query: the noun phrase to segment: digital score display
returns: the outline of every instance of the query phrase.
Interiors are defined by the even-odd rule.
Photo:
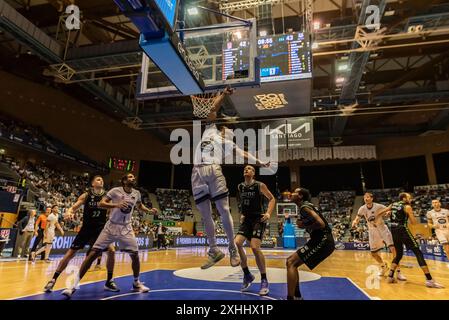
[[[154,0],[154,1],[162,14],[167,22],[170,26],[173,31],[175,29],[175,25],[178,7],[178,0]]]
[[[226,46],[222,51],[222,80],[234,79],[237,78],[244,78],[248,77],[249,70],[250,66],[249,59],[250,51],[250,42],[246,40],[240,41],[230,41],[225,44]]]
[[[126,172],[134,172],[136,164],[136,161],[134,160],[121,159],[119,158],[111,157],[110,159],[109,157],[108,168]]]
[[[261,68],[260,72],[261,82],[268,82],[312,78],[312,61],[311,44],[308,36],[303,33],[296,33],[294,34],[288,34],[258,38],[257,43],[257,47]]]

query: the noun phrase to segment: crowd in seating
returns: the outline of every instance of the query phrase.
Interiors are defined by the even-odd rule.
[[[160,210],[159,217],[165,220],[184,220],[185,216],[193,216],[191,203],[190,200],[190,193],[188,190],[166,189],[157,188],[156,191],[156,195]]]
[[[6,135],[13,135],[20,139],[31,141],[40,145],[44,147],[49,147],[56,150],[56,146],[50,140],[43,132],[40,128],[28,125],[19,120],[13,119],[9,116],[6,116],[0,113],[0,130]]]
[[[403,192],[405,191],[401,188],[388,188],[384,189],[379,189],[367,190],[367,192],[369,192],[373,194],[374,200],[376,202],[387,206],[397,201],[399,193]]]
[[[439,185],[420,186],[414,188],[414,194],[413,201],[412,205],[416,216],[421,217],[422,221],[425,222],[425,218],[428,211],[432,209],[431,204],[432,199],[439,199],[441,203],[442,208],[449,208],[449,184],[441,184]]]
[[[355,191],[337,191],[333,192],[320,192],[318,196],[318,207],[323,215],[332,226],[335,239],[340,241],[347,237],[351,222],[350,219],[352,213],[355,197]]]
[[[0,113],[0,131],[4,137],[16,143],[26,145],[54,155],[55,154],[63,154],[70,157],[74,157],[85,162],[89,162],[91,164],[95,164],[94,162],[73,148],[57,139],[47,134],[39,127],[30,125],[12,117]]]

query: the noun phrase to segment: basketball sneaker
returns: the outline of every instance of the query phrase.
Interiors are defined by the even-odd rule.
[[[111,281],[107,281],[104,286],[104,290],[114,292],[119,292],[120,290],[114,281],[115,280],[109,280]]]
[[[219,250],[218,249],[215,251],[209,251],[208,255],[208,259],[206,263],[201,266],[201,269],[207,269],[211,267],[221,260],[225,257],[225,254]]]
[[[236,267],[240,265],[240,258],[236,247],[234,246],[229,248],[230,258],[230,263],[232,267]]]
[[[407,279],[398,269],[397,273],[397,277],[396,275],[397,280],[402,281],[407,281]]]
[[[244,292],[248,290],[255,278],[250,272],[248,275],[244,275],[243,279],[243,283],[241,288],[241,292]]]
[[[268,295],[269,291],[269,284],[267,280],[266,279],[262,279],[264,280],[261,280],[261,285],[259,293],[260,296],[264,296]]]
[[[76,289],[74,288],[68,288],[64,290],[64,292],[63,290],[61,294],[65,296],[66,296],[69,300],[74,293],[75,293]]]
[[[387,279],[387,283],[397,283],[397,280],[393,277],[388,276]]]
[[[378,276],[381,277],[385,275],[385,274],[388,270],[388,268],[387,263],[384,263],[380,268],[379,273],[378,271]]]
[[[426,284],[425,282],[426,287],[433,288],[440,288],[440,289],[444,288],[444,286],[436,282],[432,279],[433,280],[426,280]]]
[[[144,283],[143,283],[139,281],[135,281],[133,282],[132,291],[134,292],[138,292],[145,293],[150,291],[150,288],[145,286]]]
[[[53,278],[52,280],[51,280],[46,284],[44,288],[44,292],[48,293],[52,292],[54,286],[56,282]]]

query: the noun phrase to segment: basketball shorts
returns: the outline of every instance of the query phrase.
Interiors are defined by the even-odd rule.
[[[449,244],[449,230],[447,229],[437,229],[436,228],[435,233],[440,244],[444,245],[445,244]]]
[[[79,232],[72,243],[70,249],[75,250],[79,250],[83,249],[87,244],[91,247],[92,247],[96,241],[104,227],[104,225],[100,225],[96,226],[82,226]]]
[[[46,244],[52,244],[55,237],[55,230],[53,229],[46,229],[48,230],[44,231],[44,238],[43,243]]]
[[[136,238],[131,224],[127,224],[125,225],[113,223],[109,220],[99,235],[93,246],[94,249],[105,251],[111,244],[118,243],[119,249],[122,251],[131,251],[138,252],[138,246]]]
[[[389,247],[394,245],[392,235],[390,231],[387,226],[388,225],[384,225],[382,226],[374,227],[370,227],[369,230],[369,243],[371,252],[376,252],[382,249],[386,246]]]
[[[267,226],[267,222],[262,222],[260,221],[260,217],[245,217],[242,224],[241,224],[237,233],[238,234],[243,236],[249,241],[253,238],[259,239],[262,240]]]
[[[332,234],[330,230],[326,231],[316,230],[312,232],[310,240],[302,247],[297,250],[297,254],[308,268],[312,270],[319,264],[332,254],[335,249],[335,243]]]
[[[194,166],[192,170],[191,182],[192,184],[192,191],[195,202],[197,204],[209,199],[212,201],[218,200],[228,196],[229,192],[226,184],[226,180],[222,172],[222,169],[220,165],[201,165],[197,166]]]
[[[403,246],[405,245],[407,249],[419,249],[419,245],[407,227],[399,226],[397,227],[392,227],[391,230],[392,235],[394,244],[395,247],[397,252],[399,252],[399,250],[403,251]]]

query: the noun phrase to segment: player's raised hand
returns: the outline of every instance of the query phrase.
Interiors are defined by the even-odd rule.
[[[232,89],[231,86],[228,85],[223,91],[224,94],[227,95],[232,95],[234,91],[233,87]]]
[[[270,218],[270,214],[266,213],[264,214],[263,214],[261,218],[261,222],[264,222],[269,220]]]
[[[296,221],[297,227],[302,229],[306,227],[305,226],[302,220],[301,219],[297,219]]]

